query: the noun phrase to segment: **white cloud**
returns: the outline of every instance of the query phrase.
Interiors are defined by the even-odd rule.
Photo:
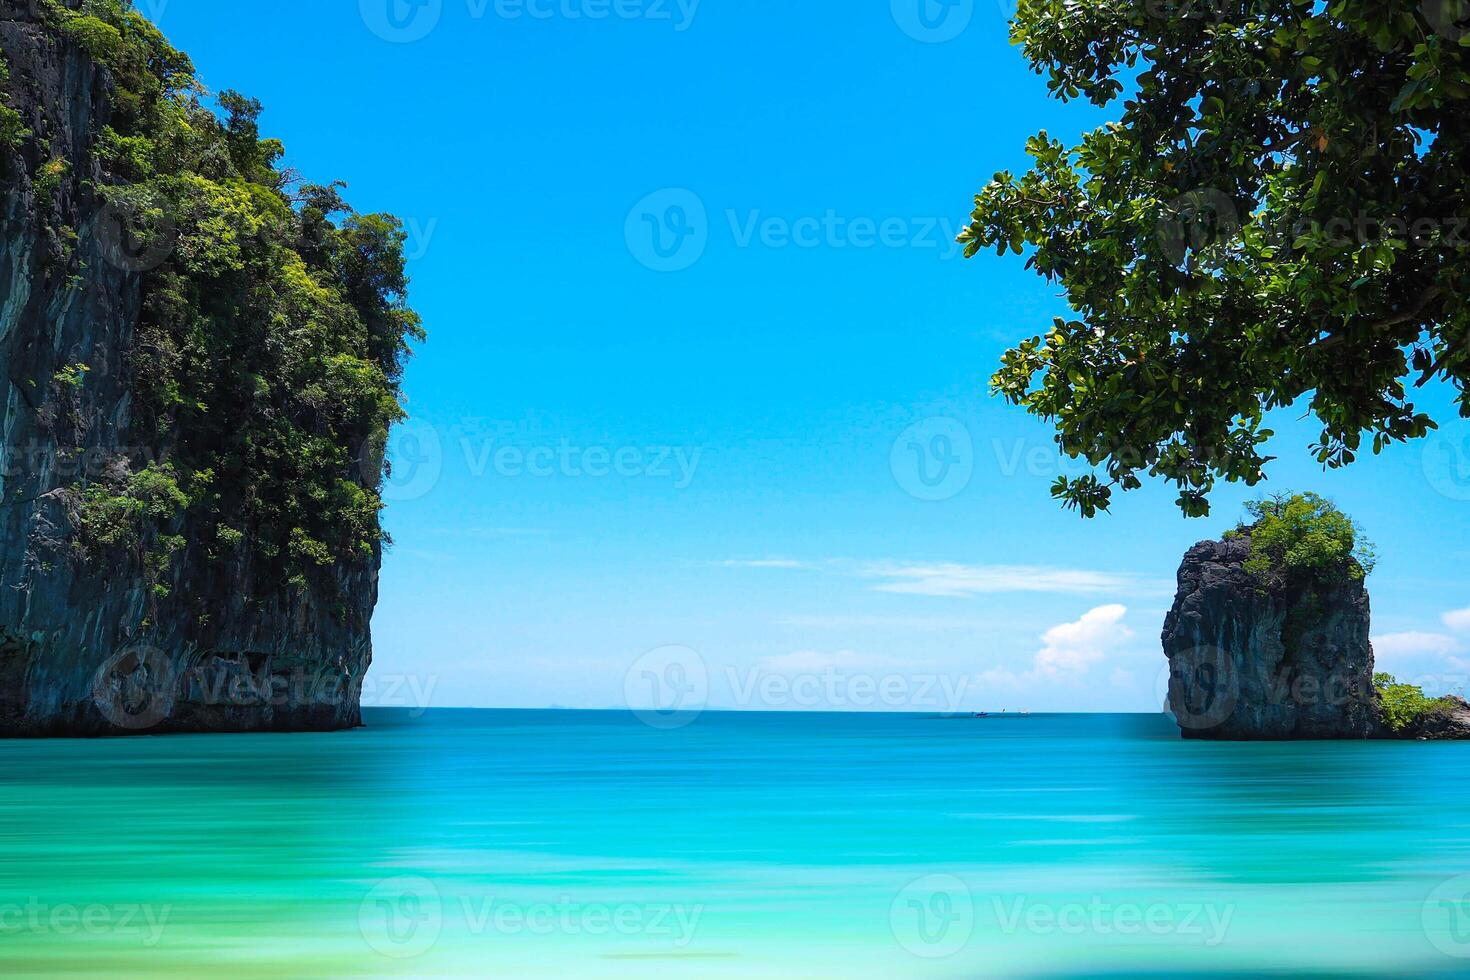
[[[778,621],[781,625],[802,628],[839,630],[848,629],[885,629],[920,632],[959,630],[979,631],[993,629],[997,625],[994,621],[975,618],[953,617],[852,615],[792,615],[781,617]]]
[[[1048,676],[1079,675],[1086,673],[1090,665],[1103,659],[1107,651],[1133,638],[1133,631],[1122,622],[1127,610],[1123,605],[1111,604],[1092,609],[1075,622],[1054,626],[1043,635],[1044,648],[1036,655],[1035,670]]]
[[[993,669],[980,674],[983,683],[1019,689],[1041,681],[1075,682],[1086,676],[1092,666],[1106,659],[1107,655],[1132,639],[1135,634],[1123,621],[1127,611],[1124,605],[1110,604],[1091,609],[1078,620],[1050,627],[1042,636],[1043,648],[1035,655],[1031,668],[1019,674],[1003,668]],[[1118,669],[1114,669],[1113,682],[1119,682]]]
[[[778,673],[811,673],[840,669],[853,670],[905,666],[923,666],[919,663],[859,654],[849,650],[826,652],[810,650],[799,650],[786,654],[761,658],[758,662],[759,667]]]
[[[1460,642],[1455,638],[1446,634],[1418,631],[1406,631],[1373,637],[1372,641],[1376,655],[1403,656],[1422,654],[1449,655],[1456,653],[1460,648]]]
[[[870,587],[876,591],[900,594],[953,597],[1000,593],[1121,594],[1159,596],[1171,596],[1175,587],[1171,581],[1144,578],[1133,574],[1039,566],[945,562],[923,562],[900,560],[860,561],[845,559],[800,560],[785,558],[729,559],[712,562],[717,567],[755,569],[793,569],[816,570],[868,579],[886,580]]]
[[[1454,631],[1460,633],[1470,632],[1470,608],[1449,611],[1442,614],[1441,618],[1445,626]]]
[[[1410,630],[1371,637],[1380,666],[1394,673],[1427,674],[1448,670],[1462,673],[1470,667],[1470,662],[1465,656],[1470,645],[1470,608],[1446,611],[1439,618],[1448,632],[1432,630]]]
[[[1380,665],[1391,672],[1428,673],[1443,670],[1463,671],[1470,668],[1470,661],[1464,658],[1470,645],[1470,608],[1446,611],[1439,618],[1448,632],[1433,630],[1411,630],[1372,636],[1372,643]]]
[[[1420,686],[1428,693],[1437,694],[1449,692],[1461,693],[1470,671],[1470,660],[1465,659],[1466,639],[1439,632],[1419,631],[1406,631],[1372,637],[1377,669],[1395,675],[1402,681]],[[1447,624],[1454,621],[1453,613],[1443,617]]]
[[[861,572],[864,576],[889,580],[872,587],[879,592],[948,597],[967,597],[980,594],[1023,592],[1078,594],[1149,594],[1168,593],[1173,588],[1166,583],[1141,579],[1133,575],[1084,570],[1031,566],[888,562],[869,564]]]

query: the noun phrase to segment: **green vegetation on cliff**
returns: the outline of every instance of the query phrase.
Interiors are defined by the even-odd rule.
[[[1282,626],[1283,641],[1297,647],[1309,625],[1318,619],[1324,606],[1323,595],[1337,590],[1345,583],[1360,583],[1376,565],[1376,552],[1360,527],[1331,501],[1314,493],[1281,494],[1246,504],[1248,519],[1226,534],[1226,538],[1249,537],[1251,551],[1242,566],[1258,584],[1260,591],[1294,592],[1297,596]]]
[[[309,585],[320,566],[369,562],[380,543],[382,451],[391,425],[403,416],[397,387],[410,341],[424,337],[418,316],[406,306],[402,226],[389,215],[353,213],[339,194],[340,184],[309,185],[279,166],[284,147],[259,133],[260,103],[227,90],[211,103],[187,59],[125,0],[40,1],[43,19],[60,44],[79,47],[111,73],[111,116],[82,160],[62,160],[11,116],[14,94],[0,72],[0,137],[20,150],[0,156],[25,163],[39,214],[59,214],[61,201],[95,197],[94,218],[75,231],[56,227],[57,240],[97,243],[89,252],[141,281],[142,306],[128,365],[134,383],[133,425],[147,456],[82,478],[70,492],[76,554],[91,561],[122,548],[142,560],[158,583],[173,553],[188,546],[211,560],[253,557],[258,589]],[[86,365],[74,365],[51,380],[73,396],[86,387]],[[70,273],[79,283],[84,249],[62,247]],[[9,187],[23,176],[6,172]]]
[[[25,126],[20,113],[12,106],[6,104],[3,95],[10,81],[9,66],[0,56],[0,147],[19,148],[31,134]]]
[[[1226,534],[1227,538],[1249,536],[1252,551],[1243,568],[1265,584],[1327,584],[1340,579],[1359,581],[1373,571],[1377,554],[1360,527],[1331,501],[1315,493],[1283,494],[1247,503],[1248,519]]]
[[[1453,709],[1453,703],[1443,699],[1433,699],[1424,695],[1420,687],[1399,682],[1389,673],[1375,673],[1373,679],[1374,687],[1379,697],[1383,721],[1394,733],[1401,733],[1434,711]]]

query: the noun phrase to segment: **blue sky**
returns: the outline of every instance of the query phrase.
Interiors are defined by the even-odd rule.
[[[1047,428],[985,393],[1001,351],[1065,311],[1054,291],[1012,259],[960,259],[950,243],[974,194],[996,169],[1024,167],[1023,140],[1041,128],[1068,139],[1110,117],[1104,110],[1053,103],[1007,40],[1004,8],[984,0],[882,0],[842,6],[751,0],[384,0],[323,3],[137,0],[216,89],[236,88],[264,101],[263,131],[287,142],[287,163],[313,180],[344,179],[358,209],[394,211],[409,223],[413,301],[431,334],[406,376],[411,422],[396,434],[386,522],[396,542],[383,564],[371,700],[434,705],[618,707],[679,681],[714,706],[751,708],[1149,710],[1158,706],[1159,630],[1182,551],[1232,524],[1248,492],[1225,487],[1209,520],[1185,521],[1161,485],[1118,498],[1112,515],[1086,523],[1058,510],[1046,487],[1062,471]],[[1325,475],[1304,451],[1313,434],[1294,409],[1279,422],[1272,488],[1324,491],[1363,521],[1383,554],[1372,584],[1380,665],[1418,678],[1470,676],[1466,521],[1470,500],[1470,427],[1450,417],[1448,391],[1423,398],[1446,424],[1440,436]]]

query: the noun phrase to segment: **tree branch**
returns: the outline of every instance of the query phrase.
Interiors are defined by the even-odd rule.
[[[1367,330],[1372,333],[1382,333],[1398,326],[1416,320],[1431,303],[1442,295],[1443,291],[1440,286],[1430,286],[1415,302],[1412,307],[1368,325]],[[1309,344],[1307,350],[1309,354],[1329,349],[1338,345],[1348,338],[1346,334],[1335,334]]]

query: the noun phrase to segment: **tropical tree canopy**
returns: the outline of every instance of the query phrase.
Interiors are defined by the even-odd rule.
[[[972,222],[961,237],[970,256],[987,247],[1027,255],[1027,265],[1063,289],[1073,314],[1006,353],[992,390],[1055,425],[1061,451],[1095,466],[1094,474],[1057,480],[1052,494],[1088,516],[1108,507],[1114,488],[1134,489],[1149,475],[1174,483],[1186,515],[1207,515],[1209,493],[1219,480],[1256,484],[1265,478],[1265,412],[1301,401],[1322,428],[1312,452],[1329,468],[1351,463],[1366,439],[1375,453],[1392,443],[1424,436],[1436,423],[1413,403],[1414,389],[1438,378],[1454,385],[1460,414],[1468,417],[1466,332],[1470,314],[1470,150],[1470,0],[1254,0],[1020,0],[1011,35],[1058,100],[1085,98],[1121,114],[1071,147],[1041,132],[1026,143],[1035,166],[1021,177],[1002,171],[976,196]]]

